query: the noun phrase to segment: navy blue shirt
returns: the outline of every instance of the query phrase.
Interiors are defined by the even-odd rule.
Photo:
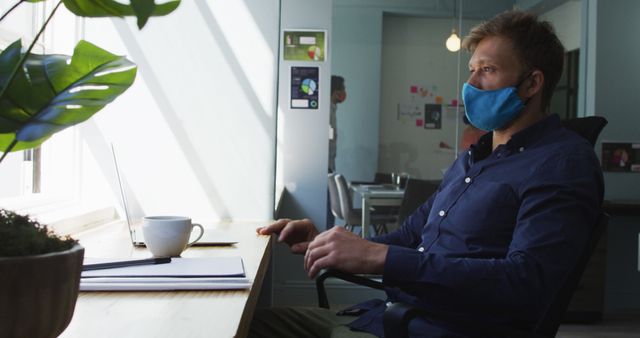
[[[383,276],[389,301],[401,301],[432,310],[449,312],[459,316],[503,323],[534,324],[574,265],[597,219],[603,196],[603,179],[599,163],[590,143],[576,134],[563,128],[558,117],[554,115],[517,133],[505,144],[492,151],[492,133],[487,134],[467,152],[462,153],[447,171],[437,192],[408,218],[398,231],[371,239],[389,245]],[[382,336],[382,315],[386,303],[378,300],[360,304],[371,309],[351,324],[352,328]],[[436,336],[447,331],[426,322],[411,324],[410,329]]]

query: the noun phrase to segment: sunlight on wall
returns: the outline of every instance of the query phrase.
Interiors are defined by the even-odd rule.
[[[96,117],[98,134],[87,135],[92,141],[99,162],[109,163],[109,141],[116,145],[119,163],[128,185],[139,208],[133,211],[136,216],[152,214],[184,214],[199,220],[232,219],[266,219],[271,217],[273,205],[273,179],[275,136],[275,90],[278,8],[275,1],[228,5],[212,2],[197,2],[186,1],[173,13],[166,17],[152,18],[142,31],[138,31],[132,20],[92,20],[87,25],[86,38],[117,54],[125,54],[139,66],[137,80],[131,88]],[[268,27],[258,27],[250,13],[249,9],[270,18]]]

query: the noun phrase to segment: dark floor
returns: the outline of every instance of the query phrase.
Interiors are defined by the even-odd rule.
[[[600,322],[588,325],[581,325],[565,324],[560,326],[558,333],[556,337],[561,338],[621,338],[632,337],[636,338],[640,337],[640,314],[609,314]]]

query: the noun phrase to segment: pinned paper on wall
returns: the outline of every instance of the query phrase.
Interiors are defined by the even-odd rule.
[[[299,61],[324,61],[326,52],[326,32],[323,30],[284,30],[283,49],[283,56],[284,60]]]
[[[465,106],[461,105],[457,107],[454,105],[449,105],[445,106],[445,118],[451,119],[454,120],[458,117],[461,117],[465,115]],[[457,100],[452,100],[455,101]]]
[[[290,109],[318,109],[319,95],[319,67],[291,67],[291,77],[290,81],[291,85],[290,96]]]
[[[441,129],[442,125],[442,105],[438,104],[425,104],[425,118],[424,129]]]
[[[640,172],[640,143],[622,142],[605,142],[602,143],[602,166],[604,171],[615,172]]]
[[[416,119],[416,127],[422,127],[424,124],[424,120],[422,119]]]
[[[397,108],[397,120],[404,123],[408,122],[413,121],[422,117],[423,112],[420,106],[412,104],[406,104],[398,103]]]
[[[434,102],[438,100],[439,97],[442,101],[442,97],[437,94],[438,86],[434,85],[429,85],[423,86],[415,84],[409,86],[409,91],[415,99],[416,96],[422,99],[424,99],[430,102]],[[440,104],[443,102],[439,102]]]

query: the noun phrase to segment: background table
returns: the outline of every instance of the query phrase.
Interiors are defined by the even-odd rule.
[[[236,245],[220,247],[191,247],[184,252],[181,257],[242,256],[247,277],[253,280],[251,289],[241,290],[125,292],[81,292],[70,324],[60,337],[115,337],[119,338],[132,337],[246,337],[270,257],[270,236],[258,236],[254,229],[269,222],[225,222],[211,226],[219,230],[228,231],[240,241]],[[85,257],[149,257],[150,253],[144,248],[133,248],[130,242],[126,226],[120,223],[106,226],[74,236],[85,248]]]
[[[365,185],[355,184],[350,187],[352,191],[361,196],[362,202],[362,237],[367,239],[367,234],[370,223],[370,208],[376,206],[400,206],[404,195],[404,190],[396,186],[384,184],[380,185],[363,184]]]

